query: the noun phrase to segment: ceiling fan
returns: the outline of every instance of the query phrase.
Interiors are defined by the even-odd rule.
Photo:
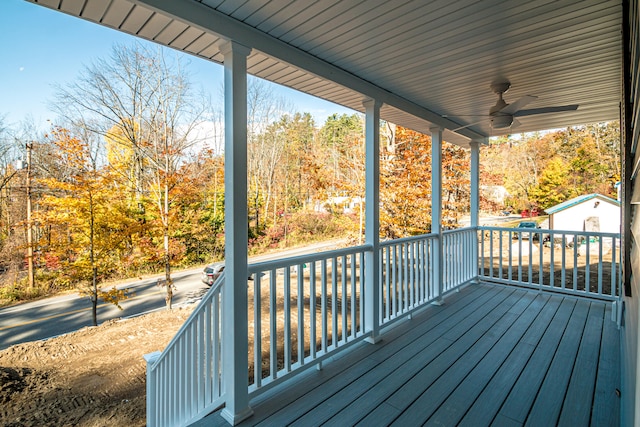
[[[560,106],[546,107],[524,110],[522,108],[538,98],[535,96],[527,95],[520,98],[509,105],[503,98],[503,94],[511,87],[510,81],[499,81],[491,84],[492,91],[498,95],[498,99],[495,105],[489,109],[489,116],[492,129],[501,129],[515,127],[521,124],[517,121],[516,117],[557,112],[574,111],[578,109],[578,104]],[[481,123],[477,122],[453,130],[454,131]]]

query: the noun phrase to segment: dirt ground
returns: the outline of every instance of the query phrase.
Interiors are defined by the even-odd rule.
[[[143,358],[144,354],[163,349],[190,314],[192,308],[182,308],[169,311],[164,310],[131,319],[107,322],[97,327],[85,328],[74,333],[44,341],[38,341],[16,345],[0,352],[0,426],[93,426],[97,427],[144,426],[146,418],[145,387],[146,366]]]

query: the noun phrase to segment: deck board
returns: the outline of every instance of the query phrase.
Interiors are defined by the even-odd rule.
[[[566,298],[563,302],[562,306],[557,315],[552,322],[548,332],[544,335],[527,364],[517,378],[508,396],[503,402],[499,414],[501,418],[513,419],[520,423],[524,422],[535,399],[548,369],[551,364],[553,356],[567,327],[577,300]]]
[[[322,371],[311,369],[295,380],[282,383],[251,401],[255,414],[240,425],[362,426],[411,425],[569,425],[616,425],[619,418],[619,399],[615,393],[620,386],[619,330],[611,319],[610,304],[601,302],[502,286],[482,284],[470,286],[448,297],[443,306],[431,306],[383,332],[381,342],[374,345],[366,343],[357,344],[349,353],[325,362]],[[225,425],[218,413],[214,413],[194,425]]]
[[[467,318],[454,318],[442,323],[411,345],[398,348],[395,342],[391,342],[386,348],[395,353],[382,360],[375,371],[370,371],[347,388],[337,393],[321,405],[297,419],[292,425],[305,426],[326,421],[340,411],[345,410],[343,414],[347,418],[337,417],[337,425],[348,425],[357,423],[362,416],[363,405],[375,406],[383,401],[387,394],[386,390],[396,387],[401,387],[405,386],[413,373],[422,368],[440,355],[450,347],[455,334],[464,334],[467,328],[459,325],[471,324],[480,320],[485,312],[495,304],[499,304],[500,298],[496,297],[483,304]],[[369,396],[371,399],[362,399],[361,396],[366,389],[376,396]],[[360,411],[348,410],[356,406]],[[374,387],[380,383],[384,386]],[[452,334],[453,329],[458,331]],[[442,336],[435,338],[444,332]],[[465,315],[461,312],[459,316]]]
[[[612,411],[612,407],[619,405],[620,400],[619,396],[620,384],[617,380],[621,375],[619,362],[620,358],[619,352],[620,346],[620,332],[616,327],[615,323],[607,320],[611,318],[611,308],[607,305],[603,326],[603,335],[599,360],[598,365],[598,369],[591,424],[595,426],[620,426],[620,415],[619,411]]]
[[[480,393],[474,400],[467,413],[459,420],[455,418],[455,423],[464,426],[489,425],[495,417],[514,384],[514,378],[518,378],[545,334],[551,330],[555,330],[560,326],[564,329],[564,325],[558,325],[558,310],[562,302],[562,298],[558,296],[552,296],[549,300],[523,338],[515,347],[506,360]]]
[[[456,388],[446,399],[446,403],[439,407],[429,419],[428,425],[457,425],[468,410],[507,359],[515,353],[519,356],[519,345],[525,336],[535,334],[538,330],[535,323],[551,296],[540,293],[530,305],[530,309],[523,313],[480,362],[475,365],[467,377],[458,384],[454,384]]]
[[[420,375],[416,376],[418,381],[410,384],[411,394],[402,396],[400,401],[395,395],[388,400],[397,405],[402,405],[403,413],[391,424],[397,426],[420,425],[428,420],[433,413],[447,398],[453,387],[460,383],[477,362],[482,359],[517,319],[516,314],[500,310],[508,308],[505,304],[491,311],[481,324],[483,328],[478,328],[482,334],[476,337],[472,334],[458,341],[459,346],[452,346],[452,351],[443,354],[440,359],[442,363],[427,366],[420,371]],[[419,389],[418,383],[429,386],[423,391]],[[474,331],[475,327],[469,332]]]
[[[580,300],[577,304],[550,366],[527,420],[519,419],[527,425],[531,424],[540,425],[556,425],[563,403],[572,372],[574,362],[576,358],[586,322],[590,304],[587,300]]]
[[[602,330],[604,311],[604,306],[600,304],[592,304],[589,311],[585,329],[592,332],[583,335],[575,362],[558,424],[576,426],[588,426],[595,388],[599,351],[603,335],[596,333]]]
[[[357,385],[379,377],[379,372],[388,366],[392,367],[400,361],[408,360],[412,363],[418,363],[407,356],[417,354],[424,348],[430,346],[433,341],[432,335],[437,335],[438,331],[448,330],[448,325],[454,325],[458,322],[463,320],[467,312],[453,305],[446,307],[434,307],[436,312],[441,312],[442,315],[423,319],[422,323],[409,332],[396,336],[402,329],[396,328],[386,334],[377,349],[368,345],[363,345],[370,352],[367,365],[376,364],[378,368],[374,374],[366,375],[373,371],[368,366],[363,369],[357,365],[361,362],[356,361],[354,368],[359,374],[345,384],[343,376],[329,389],[323,388],[315,389],[301,397],[295,402],[287,406],[267,419],[265,424],[276,425],[283,425],[291,423],[300,417],[315,409],[320,412],[325,411],[330,404],[325,401],[330,398],[335,399],[336,394],[349,400],[351,390],[359,391]],[[471,308],[480,306],[495,295],[479,292],[465,296],[465,301]],[[413,344],[417,342],[421,344],[418,348]],[[343,389],[349,385],[348,391]]]
[[[467,327],[459,328],[461,324],[469,326],[480,320],[487,307],[487,302],[491,308],[491,301],[483,299],[476,299],[474,307],[479,308],[471,315],[464,313],[458,313],[427,332],[420,338],[420,346],[412,345],[415,357],[407,358],[409,349],[403,350],[389,345],[389,351],[396,350],[394,355],[381,359],[382,363],[390,362],[398,367],[389,375],[377,380],[385,387],[367,387],[363,384],[355,384],[354,394],[357,398],[339,412],[333,414],[327,425],[352,425],[360,421],[364,414],[378,410],[380,414],[374,414],[375,419],[383,419],[387,417],[388,405],[380,407],[388,396],[389,390],[401,388],[410,378],[413,374],[435,358],[451,344],[451,335],[447,338],[441,338],[444,334],[450,332],[454,328],[458,329],[458,334],[462,335]],[[376,373],[370,374],[379,377]],[[359,407],[360,411],[354,409]]]

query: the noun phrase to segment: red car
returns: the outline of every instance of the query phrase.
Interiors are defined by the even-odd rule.
[[[539,216],[539,212],[537,208],[533,208],[530,212],[528,209],[521,211],[521,217],[524,218],[535,217]]]

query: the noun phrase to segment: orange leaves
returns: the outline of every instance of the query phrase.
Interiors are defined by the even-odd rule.
[[[381,228],[386,238],[396,238],[431,232],[431,168],[430,159],[431,141],[430,137],[402,127],[397,127],[395,137],[381,154],[384,160],[381,164],[381,187],[380,191],[381,209]]]
[[[59,162],[66,164],[68,168],[80,175],[76,172],[83,172],[89,170],[91,166],[88,153],[88,145],[72,135],[68,130],[60,127],[54,127],[52,131],[48,136],[49,141],[56,146],[59,150],[55,150],[53,155],[57,157]]]

